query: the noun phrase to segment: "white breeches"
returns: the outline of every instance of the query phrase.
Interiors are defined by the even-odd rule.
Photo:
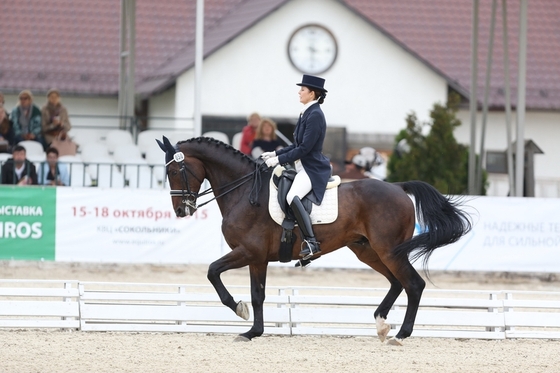
[[[306,169],[301,168],[296,175],[289,191],[286,198],[288,204],[291,205],[294,197],[297,196],[301,199],[306,195],[312,190],[312,184],[310,179],[305,170]]]

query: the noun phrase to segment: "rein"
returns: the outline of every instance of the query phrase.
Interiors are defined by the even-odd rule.
[[[166,168],[170,163],[175,162],[180,163],[180,169],[182,181],[182,190],[170,190],[170,196],[182,197],[182,202],[186,205],[195,210],[233,191],[249,181],[253,176],[254,179],[253,185],[249,196],[251,205],[258,205],[257,199],[261,186],[261,180],[260,173],[268,167],[263,167],[264,163],[256,163],[255,170],[235,180],[217,188],[219,190],[232,186],[234,186],[224,192],[205,202],[197,206],[196,201],[199,197],[204,196],[213,192],[214,188],[211,187],[200,193],[196,193],[191,190],[188,181],[187,170],[201,185],[203,181],[198,178],[191,170],[186,167],[186,163],[184,161],[184,154],[181,152],[175,152],[173,159],[166,163]]]

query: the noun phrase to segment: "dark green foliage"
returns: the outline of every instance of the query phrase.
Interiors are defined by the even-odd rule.
[[[406,117],[406,128],[399,133],[396,138],[396,150],[391,156],[388,163],[388,181],[392,182],[412,180],[421,180],[432,185],[442,193],[447,194],[467,194],[468,188],[468,148],[458,143],[453,134],[454,129],[462,123],[456,116],[459,96],[451,93],[447,105],[435,104],[430,114],[431,119],[430,123],[421,123],[414,112]],[[422,134],[425,127],[430,127],[427,135]],[[401,146],[405,141],[405,149]]]

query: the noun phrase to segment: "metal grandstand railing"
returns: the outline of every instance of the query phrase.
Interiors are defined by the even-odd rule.
[[[68,167],[69,177],[69,186],[76,187],[91,187],[124,188],[161,189],[165,187],[166,178],[164,165],[135,164],[99,163],[73,162],[64,164]],[[35,163],[37,170],[42,162]],[[4,165],[5,161],[2,161],[0,165]],[[2,171],[0,170],[0,176]]]

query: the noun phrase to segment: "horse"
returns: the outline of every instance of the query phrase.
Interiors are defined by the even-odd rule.
[[[443,196],[433,186],[421,181],[390,183],[373,179],[364,179],[341,184],[338,188],[339,215],[333,223],[314,226],[315,236],[320,243],[321,255],[325,255],[347,245],[359,260],[386,277],[390,285],[388,292],[373,314],[379,340],[392,345],[402,345],[405,338],[411,336],[425,282],[410,262],[423,257],[425,268],[429,257],[435,249],[457,241],[471,230],[470,215],[460,209],[461,199]],[[165,154],[166,168],[173,208],[178,218],[193,215],[197,208],[197,197],[213,192],[222,216],[222,233],[231,251],[209,265],[207,275],[222,303],[243,319],[248,320],[250,313],[247,305],[243,301],[236,302],[221,280],[221,274],[226,271],[249,266],[251,302],[254,317],[252,326],[248,331],[237,336],[234,341],[249,341],[262,335],[264,331],[263,309],[268,263],[278,261],[282,227],[273,221],[268,210],[269,188],[260,186],[263,180],[269,180],[273,171],[261,162],[256,161],[221,141],[204,137],[193,138],[173,145],[164,135],[163,141],[156,140]],[[408,302],[402,326],[395,336],[386,340],[390,327],[386,321],[388,312],[404,288]],[[299,234],[292,249],[292,259],[299,259],[301,238]],[[423,227],[422,232],[413,237],[415,226],[415,211]],[[199,192],[205,178],[209,181],[210,189]],[[415,206],[409,194],[415,198]]]

